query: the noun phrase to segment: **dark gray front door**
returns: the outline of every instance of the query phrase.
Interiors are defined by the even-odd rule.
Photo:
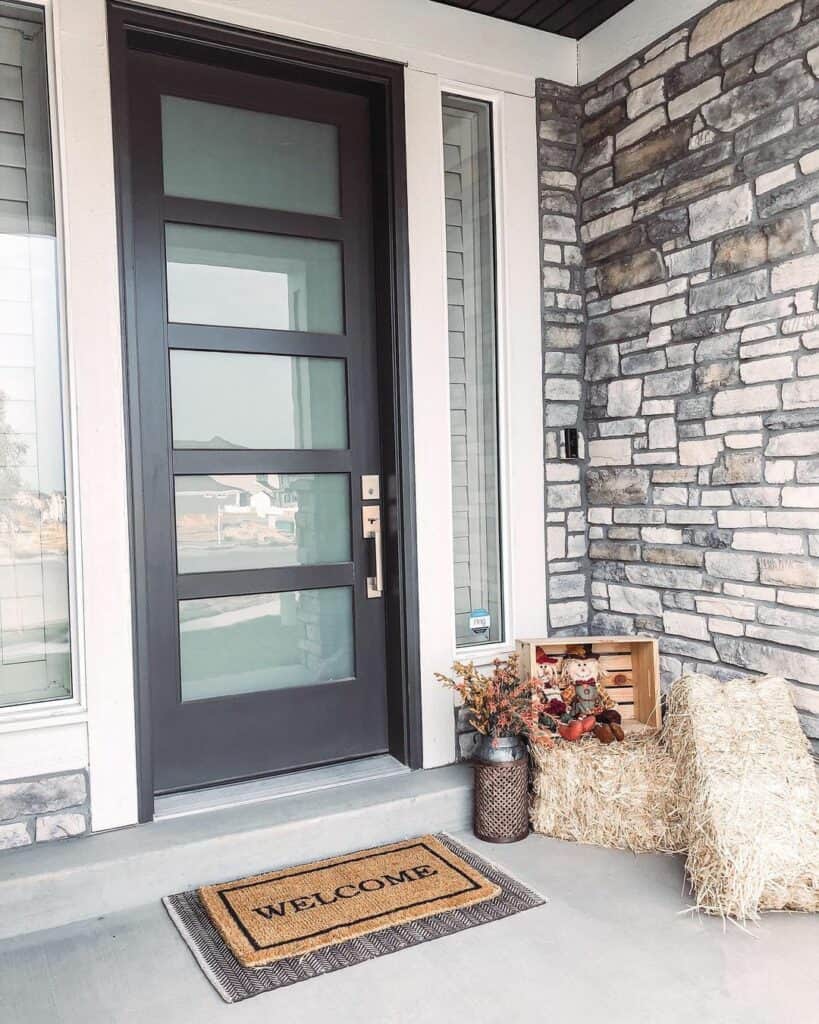
[[[387,751],[384,573],[378,521],[382,450],[375,337],[370,107],[366,96],[146,52],[128,54],[130,188],[134,259],[134,305],[138,464],[141,468],[146,623],[140,624],[148,673],[154,791],[160,794]]]

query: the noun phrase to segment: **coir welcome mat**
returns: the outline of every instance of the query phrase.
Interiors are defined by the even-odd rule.
[[[208,978],[226,1001],[233,1002],[462,930],[542,905],[544,900],[447,835],[422,837],[164,898],[166,909]]]

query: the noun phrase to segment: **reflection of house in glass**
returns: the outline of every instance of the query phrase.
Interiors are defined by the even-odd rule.
[[[349,484],[347,474],[286,474],[179,476],[175,478],[178,568],[181,573],[270,568],[350,561]]]

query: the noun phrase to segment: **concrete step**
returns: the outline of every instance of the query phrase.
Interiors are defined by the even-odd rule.
[[[471,816],[471,772],[467,764],[366,780],[352,784],[162,820],[117,831],[10,851],[0,859],[0,938],[35,932],[150,903],[170,893],[431,832],[468,828]]]

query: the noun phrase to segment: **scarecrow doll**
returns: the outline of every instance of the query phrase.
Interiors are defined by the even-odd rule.
[[[562,667],[562,687],[561,696],[571,717],[587,724],[583,731],[592,731],[597,739],[606,744],[625,739],[620,716],[602,681],[598,658],[585,649],[580,652],[567,654]]]

